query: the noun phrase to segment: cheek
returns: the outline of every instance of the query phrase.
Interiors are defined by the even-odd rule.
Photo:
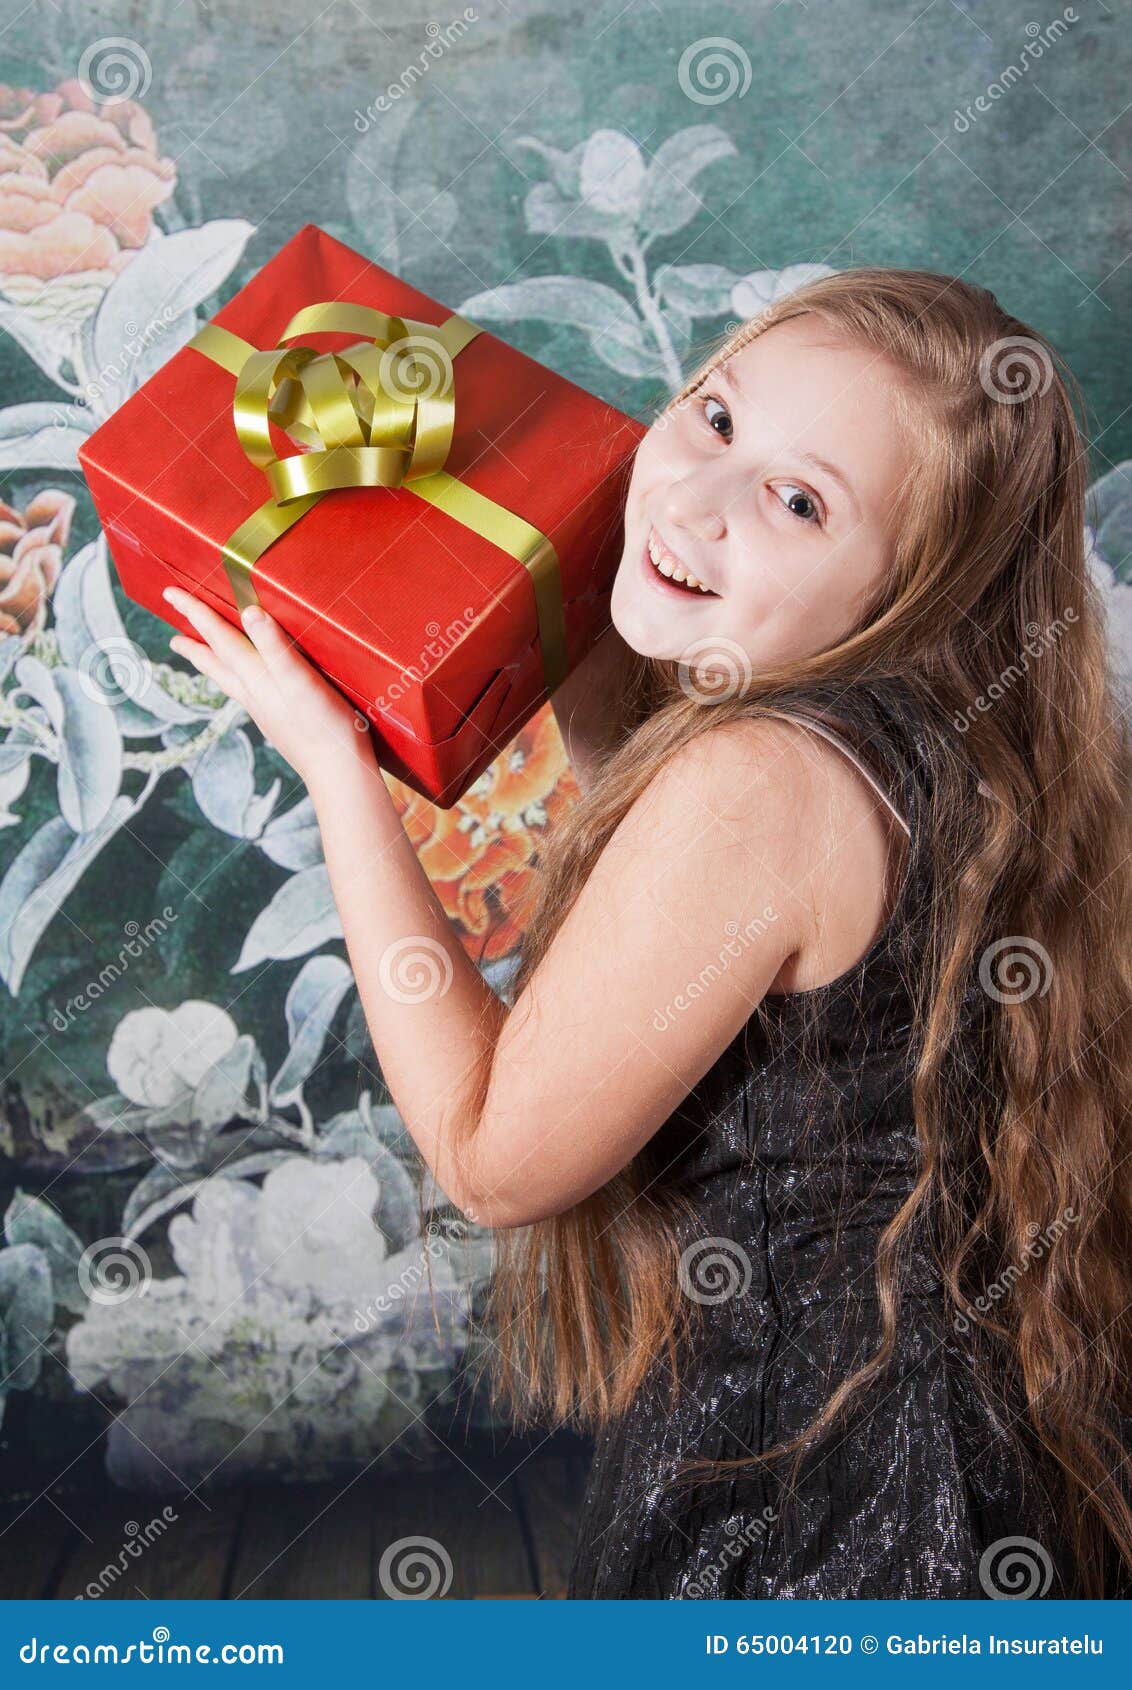
[[[745,621],[764,625],[772,619],[779,623],[800,624],[825,619],[831,607],[837,609],[845,593],[845,577],[826,559],[819,562],[814,546],[788,532],[766,524],[747,528],[742,539],[737,535],[736,555],[729,575],[729,597],[732,607]]]
[[[689,451],[681,438],[679,421],[673,420],[665,424],[663,420],[652,426],[637,448],[630,484],[630,498],[649,494],[657,487],[669,484],[684,473],[689,460]]]

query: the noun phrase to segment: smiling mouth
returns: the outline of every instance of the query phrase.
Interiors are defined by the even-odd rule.
[[[720,595],[692,575],[677,556],[664,542],[654,528],[650,528],[645,545],[645,555],[648,567],[666,586],[687,596],[700,597],[716,597]]]

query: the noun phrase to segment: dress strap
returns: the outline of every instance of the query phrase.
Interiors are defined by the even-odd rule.
[[[798,723],[809,728],[839,748],[859,770],[891,812],[907,834],[911,837],[911,826],[882,784],[860,756],[841,735],[829,727],[826,723],[808,715],[776,708],[772,714]]]

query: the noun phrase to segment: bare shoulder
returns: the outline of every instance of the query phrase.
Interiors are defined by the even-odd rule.
[[[751,969],[750,987],[782,992],[820,981],[828,960],[831,979],[864,950],[883,919],[883,881],[889,846],[887,813],[860,772],[834,745],[800,725],[778,719],[746,717],[711,725],[672,752],[625,815],[594,870],[599,882],[639,884],[656,917],[668,921],[678,914],[706,931],[748,929],[752,922],[771,922],[774,935],[735,972]],[[762,970],[771,955],[774,961],[768,977]]]
[[[862,922],[852,870],[880,873],[882,852],[863,842],[878,824],[871,788],[836,749],[798,725],[744,718],[707,727],[660,760],[599,854],[503,1025],[468,1177],[478,1213],[492,1226],[520,1225],[561,1212],[610,1179],[648,1140],[745,1026],[765,993],[779,987],[788,966],[814,968],[825,937],[833,977]],[[877,902],[866,887],[862,908]]]
[[[839,977],[868,951],[891,913],[907,858],[908,833],[845,748],[798,722],[754,720],[736,722],[733,739],[740,752],[745,745],[762,771],[762,790],[775,794],[781,820],[796,830],[793,861],[798,908],[798,945],[785,960],[769,990],[777,994],[810,990]]]

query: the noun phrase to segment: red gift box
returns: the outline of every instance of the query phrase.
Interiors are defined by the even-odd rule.
[[[227,368],[192,343],[179,350],[80,447],[79,456],[121,583],[129,596],[189,635],[195,631],[160,595],[167,584],[181,584],[239,626],[237,595],[244,580],[315,664],[368,718],[379,764],[436,804],[449,808],[514,736],[607,626],[609,590],[622,547],[624,491],[643,426],[480,328],[467,324],[418,290],[308,223],[211,320],[238,341],[203,330],[196,340],[229,353]],[[278,506],[280,481],[269,482],[264,461],[285,460],[291,492],[328,440],[312,434],[298,379],[271,389],[274,396],[257,463],[236,428],[236,372],[249,352],[309,348],[286,368],[292,374],[316,354],[357,352],[357,327],[284,336],[297,313],[327,301],[386,314],[401,328],[459,326],[450,369],[452,408],[441,473],[396,485],[343,485]],[[289,523],[243,573],[233,567],[233,538],[266,502]],[[498,506],[550,543],[526,562],[489,535]],[[472,492],[449,501],[457,517],[434,500],[451,476]],[[415,426],[423,439],[436,413],[422,406]],[[408,459],[402,425],[398,462]]]

